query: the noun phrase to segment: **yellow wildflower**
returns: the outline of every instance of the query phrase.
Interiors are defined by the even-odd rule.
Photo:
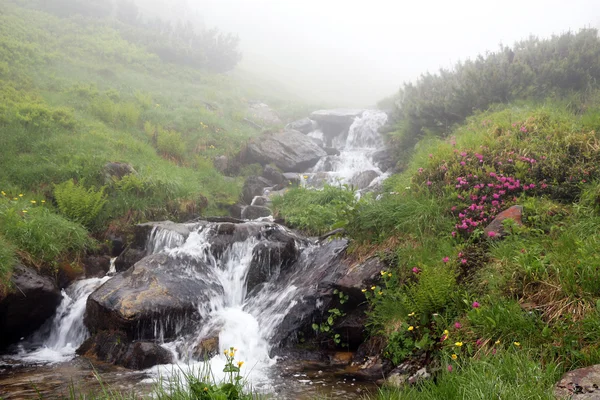
[[[380,271],[380,273],[382,276],[386,275],[386,271],[382,271],[384,270]]]
[[[208,387],[204,387],[203,391],[204,390],[206,393],[208,391]]]
[[[3,191],[1,191],[1,194],[4,196],[6,196],[6,193]]]
[[[239,361],[237,364],[240,369],[244,363],[244,361]]]
[[[366,289],[365,289],[360,290],[364,293],[368,290]]]
[[[18,200],[18,198],[16,197],[12,200]]]
[[[45,200],[41,200],[41,203],[45,203],[46,201]]]
[[[452,360],[456,360],[458,358],[457,354],[452,354],[451,356]]]
[[[388,277],[392,277],[392,273],[390,271],[388,274]]]
[[[461,347],[463,344],[463,342],[456,342],[455,345],[457,347]]]
[[[380,291],[379,290],[378,295],[382,295],[383,293],[384,292]]]
[[[32,203],[30,204],[34,204],[38,203],[34,200],[29,201]]]
[[[414,329],[414,327],[413,326],[409,326],[408,329],[408,331],[413,331]]]
[[[498,339],[495,343],[496,345],[500,344],[500,340]]]
[[[443,333],[444,335],[448,336],[449,335],[449,331],[448,330],[444,330]]]
[[[375,286],[372,286],[371,289],[372,290],[374,291],[376,288]]]
[[[23,194],[19,194],[19,197],[23,197],[24,195]]]
[[[516,342],[515,340],[514,345],[518,347],[521,345],[520,342]]]
[[[228,355],[228,351],[226,348],[224,351],[225,356],[226,355]]]
[[[415,312],[410,312],[412,313],[408,314],[408,317],[412,317],[415,316]]]
[[[22,210],[23,213],[28,213],[28,211],[26,210]]]

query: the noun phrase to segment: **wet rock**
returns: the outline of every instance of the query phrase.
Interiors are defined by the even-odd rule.
[[[242,219],[253,220],[260,218],[267,217],[273,214],[272,210],[267,207],[255,205],[251,205],[244,208],[242,212]]]
[[[378,283],[381,277],[381,271],[386,270],[387,265],[377,257],[372,257],[363,262],[352,265],[345,270],[343,276],[335,282],[334,287],[348,296],[348,300],[351,306],[357,305],[363,303],[366,299],[361,289],[368,288]]]
[[[109,269],[111,260],[110,256],[94,255],[88,255],[83,260],[84,273],[86,278],[101,277],[105,276]]]
[[[223,174],[224,173],[228,170],[229,166],[229,161],[227,157],[227,156],[222,155],[214,158],[213,163],[214,168],[218,171]]]
[[[312,142],[314,143],[321,148],[324,148],[325,144],[323,140],[318,138],[311,137]]]
[[[431,378],[431,374],[428,372],[426,367],[423,367],[418,370],[412,375],[408,378],[408,383],[413,384],[417,383],[417,382]]]
[[[18,264],[14,269],[11,279],[12,289],[7,295],[0,299],[0,350],[24,337],[28,336],[34,332],[49,318],[53,315],[62,298],[59,289],[53,280],[48,277],[40,275],[36,270]]]
[[[263,125],[270,125],[268,126],[278,125],[282,123],[279,117],[276,113],[271,107],[264,103],[260,102],[255,103],[250,105],[249,110],[249,115],[253,121],[257,122]]]
[[[274,184],[277,185],[285,182],[286,180],[282,172],[277,169],[277,168],[270,165],[266,165],[264,168],[262,176],[263,177]]]
[[[341,154],[340,150],[337,149],[332,147],[324,147],[325,152],[330,156],[338,156]]]
[[[160,333],[165,339],[173,338],[199,320],[198,303],[204,301],[222,290],[219,284],[211,283],[207,273],[208,266],[203,261],[189,257],[171,258],[162,253],[146,257],[125,272],[114,276],[90,295],[87,301],[84,323],[92,334],[105,330],[117,330],[125,333],[130,340],[145,339],[155,339],[158,334],[157,325],[160,321]],[[206,276],[206,280],[198,279],[189,279],[189,274],[193,272],[198,277]]]
[[[263,177],[253,176],[249,176],[246,180],[243,186],[242,191],[242,199],[245,204],[252,204],[254,197],[258,196],[262,196],[265,188],[273,186],[273,183]]]
[[[350,126],[354,122],[355,118],[362,116],[365,110],[353,109],[333,109],[329,110],[321,110],[311,113],[310,118],[311,119],[321,123],[325,122],[326,123],[334,124],[344,126]]]
[[[136,170],[135,170],[131,164],[119,162],[110,162],[105,165],[103,171],[105,178],[105,182],[108,183],[112,182],[113,179],[120,180],[125,176],[131,174],[137,174]]]
[[[357,190],[361,190],[367,188],[373,180],[379,176],[379,173],[373,170],[367,170],[360,173],[356,175],[351,179],[351,183]]]
[[[199,342],[194,350],[194,355],[197,359],[202,360],[206,360],[210,359],[219,354],[219,338],[220,337],[216,336],[205,338],[199,341]]]
[[[299,185],[301,181],[300,175],[296,173],[284,173],[283,175],[286,181],[287,181],[293,185]]]
[[[375,165],[376,165],[384,172],[389,170],[395,167],[396,161],[395,163],[394,157],[392,153],[389,149],[379,149],[372,153],[371,157]]]
[[[556,385],[554,391],[555,396],[562,399],[585,400],[600,399],[600,364],[574,370],[566,373]]]
[[[246,150],[246,163],[258,163],[264,165],[272,163],[284,172],[302,172],[314,166],[320,158],[326,155],[325,151],[313,142],[305,135],[297,131],[290,130],[269,135],[262,136],[254,142],[249,144]]]
[[[385,378],[393,368],[390,362],[377,355],[378,356],[368,356],[364,362],[360,364],[356,373],[357,378],[365,380],[374,381]]]
[[[124,250],[126,246],[125,241],[122,236],[118,235],[110,234],[107,236],[107,240],[110,242],[111,256],[114,257],[118,257]]]
[[[169,364],[173,362],[173,358],[170,352],[154,342],[142,341],[130,342],[126,334],[119,332],[114,332],[102,331],[84,342],[77,351],[77,354],[100,361],[122,366],[126,368],[138,370],[147,369],[156,365],[165,364]]]
[[[495,218],[484,230],[484,236],[487,237],[489,236],[490,232],[494,232],[498,236],[503,236],[504,232],[503,221],[507,219],[511,219],[518,225],[523,225],[522,220],[523,207],[519,205],[515,205],[503,211],[495,217]]]
[[[286,126],[286,129],[296,130],[304,134],[307,134],[311,132],[315,129],[314,123],[315,122],[308,118],[302,118],[302,119],[295,121],[291,123]]]
[[[122,272],[126,271],[146,256],[146,250],[141,250],[136,248],[128,247],[119,255],[115,261],[115,268],[116,272]]]
[[[297,339],[298,332],[303,332],[306,336],[313,335],[312,323],[317,321],[328,308],[333,296],[332,282],[337,281],[347,267],[342,260],[349,242],[344,239],[336,239],[325,243],[313,250],[309,261],[301,257],[299,261],[307,262],[303,269],[311,273],[302,274],[301,280],[296,283],[303,288],[303,297],[291,308],[273,334],[273,342],[285,345],[294,343]],[[286,274],[281,274],[275,282],[285,282]],[[289,271],[297,271],[301,266],[291,265]]]
[[[299,251],[293,238],[283,238],[283,241],[267,242],[260,243],[253,249],[253,256],[247,278],[247,288],[248,292],[261,283],[268,281],[273,276],[279,275],[283,269],[284,270],[294,263],[298,259]]]
[[[265,206],[269,203],[269,199],[267,197],[263,196],[258,196],[254,198],[251,205],[254,206]]]
[[[236,219],[242,219],[242,212],[245,206],[241,204],[237,203],[235,204],[230,206],[229,208],[229,212],[230,216]]]

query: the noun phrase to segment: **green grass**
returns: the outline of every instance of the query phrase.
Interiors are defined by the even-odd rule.
[[[531,400],[554,399],[552,392],[554,383],[561,376],[559,371],[553,363],[542,367],[535,358],[535,354],[529,354],[525,351],[507,351],[498,352],[494,355],[486,355],[462,362],[449,362],[442,367],[443,371],[438,374],[435,381],[429,380],[404,390],[382,389],[377,398],[382,400],[386,399],[435,400],[443,399],[480,400],[493,399],[514,400]],[[453,365],[451,373],[446,369],[446,365]]]
[[[55,242],[41,226],[33,227],[33,220],[67,226],[63,216],[89,229],[94,236],[101,238],[106,230],[123,230],[132,224],[153,219],[185,220],[204,214],[223,214],[238,200],[244,178],[240,176],[225,177],[212,166],[213,157],[224,155],[232,158],[258,131],[243,120],[249,115],[248,104],[255,100],[269,102],[288,120],[305,113],[304,105],[279,95],[279,86],[245,75],[243,71],[221,74],[165,62],[133,37],[125,36],[123,26],[110,20],[72,16],[63,18],[35,9],[37,2],[29,0],[11,0],[0,4],[0,171],[0,189],[11,198],[23,193],[26,199],[46,200],[45,211],[32,210],[27,216],[19,215],[23,210],[15,210],[11,222],[2,228],[4,240],[12,244],[21,261],[50,270],[56,267],[55,257],[66,251],[75,263],[83,245],[81,226],[72,227],[72,238],[57,234],[55,240],[72,240],[72,246]],[[100,207],[84,206],[83,198],[67,206],[60,196],[55,197],[54,187],[71,181],[87,193],[104,187],[107,203]],[[109,162],[130,163],[138,173],[120,180],[107,179],[102,168]],[[1,264],[8,277],[11,263]],[[29,239],[44,243],[29,243]]]

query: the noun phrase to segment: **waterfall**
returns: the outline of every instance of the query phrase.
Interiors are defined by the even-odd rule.
[[[383,145],[383,139],[377,130],[387,122],[387,115],[383,112],[375,110],[366,110],[361,117],[356,118],[348,130],[347,135],[343,133],[333,138],[333,146],[340,150],[340,155],[323,157],[307,174],[306,186],[319,188],[326,184],[353,184],[361,189],[365,189],[374,180],[384,175],[382,171],[376,166],[371,156],[372,153]],[[366,171],[372,171],[367,182],[357,182],[358,175]],[[322,138],[323,134],[319,129],[308,135],[312,137]]]
[[[110,278],[105,276],[104,278],[94,278],[76,281],[67,288],[62,290],[62,300],[52,320],[28,341],[21,346],[20,359],[29,362],[59,362],[68,360],[74,357],[76,349],[88,338],[89,334],[83,322],[87,298],[94,290]],[[29,352],[25,349],[35,347],[34,351]]]

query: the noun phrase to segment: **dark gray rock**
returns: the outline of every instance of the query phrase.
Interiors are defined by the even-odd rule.
[[[283,175],[286,181],[292,184],[293,185],[299,185],[301,181],[300,175],[297,173],[284,173]]]
[[[283,183],[286,180],[282,172],[277,169],[277,168],[270,165],[266,165],[264,168],[262,176],[263,177],[269,181],[276,185]]]
[[[11,279],[12,288],[8,294],[0,299],[0,349],[4,348],[33,333],[49,318],[54,314],[61,300],[61,294],[55,282],[48,277],[40,275],[36,270],[18,264],[14,269]]]
[[[248,110],[249,116],[251,120],[258,123],[262,125],[270,126],[279,125],[282,123],[279,117],[275,111],[271,107],[264,103],[260,102],[255,103],[251,104]]]
[[[297,261],[299,254],[299,250],[296,245],[295,240],[291,237],[281,237],[282,241],[263,242],[256,246],[253,251],[253,256],[247,279],[247,290],[249,292],[258,285],[267,281],[273,276],[277,276],[284,270]]]
[[[255,196],[262,196],[265,188],[274,186],[272,182],[268,180],[263,177],[255,176],[249,176],[246,180],[242,189],[242,199],[244,203],[250,205],[252,202]]]
[[[337,149],[332,147],[325,147],[324,149],[328,156],[338,156],[341,154],[340,150]]]
[[[146,256],[146,252],[145,249],[140,249],[131,247],[127,247],[117,258],[115,261],[115,268],[116,272],[122,272],[126,271]]]
[[[169,364],[174,361],[170,352],[154,342],[142,341],[131,342],[125,333],[115,331],[102,331],[85,341],[77,350],[77,354],[91,359],[125,367],[125,368],[138,370],[147,369],[156,365],[165,364]]]
[[[291,123],[286,126],[286,129],[296,130],[304,134],[307,134],[311,132],[315,129],[315,122],[308,118],[302,118],[302,119],[295,121]]]
[[[119,162],[110,162],[105,165],[103,171],[104,176],[107,183],[109,183],[113,180],[120,180],[125,176],[131,174],[137,174],[136,170],[135,170],[131,164]]]
[[[265,206],[269,203],[269,199],[267,197],[263,196],[258,196],[254,198],[251,205],[254,206]]]
[[[228,170],[229,166],[229,161],[227,157],[227,156],[222,155],[214,158],[213,163],[214,168],[221,173],[225,173]]]
[[[110,267],[110,256],[102,255],[88,255],[83,260],[84,274],[86,278],[101,277],[105,276],[108,271]]]
[[[351,180],[351,185],[353,185],[355,189],[360,190],[367,188],[373,180],[379,176],[379,173],[373,170],[367,170],[360,173],[354,176]]]
[[[387,171],[394,168],[396,164],[394,157],[392,153],[389,149],[378,149],[370,155],[375,165],[378,166],[381,171]]]
[[[312,142],[316,144],[318,146],[322,148],[324,148],[325,144],[323,140],[318,138],[311,137]]]
[[[330,110],[321,110],[311,113],[310,119],[314,120],[320,123],[324,122],[327,123],[345,126],[350,126],[354,122],[355,118],[362,116],[365,110],[355,109],[332,109]]]
[[[84,322],[92,334],[105,330],[116,330],[125,333],[130,340],[147,339],[156,339],[156,322],[162,320],[162,330],[165,338],[173,338],[199,319],[198,304],[223,289],[215,283],[211,284],[207,272],[210,267],[200,260],[188,257],[172,258],[162,253],[146,257],[125,272],[118,274],[94,291],[88,298]],[[200,276],[207,275],[207,280],[189,279],[190,270]]]
[[[284,172],[302,172],[315,165],[321,157],[326,155],[325,151],[317,145],[305,135],[297,131],[290,130],[260,137],[253,143],[249,144],[246,150],[246,163],[258,163],[264,165],[272,163]]]
[[[260,218],[267,217],[273,214],[272,210],[267,207],[255,205],[251,205],[244,208],[242,212],[242,219],[253,220]]]

